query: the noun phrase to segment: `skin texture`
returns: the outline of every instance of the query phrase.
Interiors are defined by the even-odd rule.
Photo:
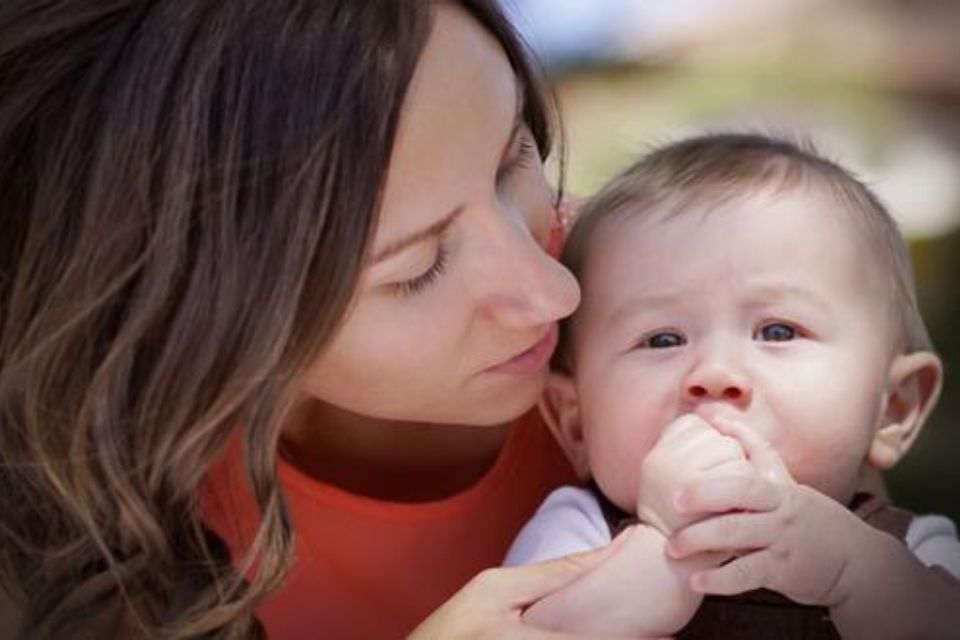
[[[604,221],[591,240],[584,280],[584,303],[575,320],[573,377],[556,376],[552,384],[554,427],[582,472],[589,471],[609,498],[643,522],[618,552],[587,576],[530,608],[527,619],[547,628],[606,632],[612,619],[621,634],[670,634],[680,629],[694,613],[703,593],[732,594],[766,586],[802,603],[827,605],[844,637],[873,637],[892,628],[913,634],[921,618],[932,637],[943,637],[956,608],[942,605],[957,596],[956,587],[928,571],[900,544],[865,524],[844,507],[869,470],[889,468],[908,449],[937,395],[942,371],[933,353],[899,354],[883,273],[836,202],[814,190],[754,194],[710,210],[686,210],[669,218],[654,212]],[[883,575],[889,567],[898,567],[913,590],[903,598]],[[665,593],[670,603],[637,600],[636,593]],[[602,623],[569,611],[610,611]],[[689,564],[657,564],[658,542],[668,559]],[[887,606],[885,618],[872,612],[878,601]],[[667,571],[637,571],[651,563]]]
[[[518,112],[513,72],[495,42],[462,13],[443,9],[419,64],[405,105],[388,176],[379,226],[374,241],[374,255],[459,211],[444,231],[372,264],[365,275],[355,303],[337,339],[303,384],[307,391],[326,402],[365,415],[393,420],[500,423],[533,406],[545,380],[546,367],[531,376],[513,376],[488,372],[489,368],[526,350],[542,338],[549,325],[572,312],[578,301],[578,288],[570,273],[543,251],[555,213],[554,196],[537,157],[523,157],[520,166],[498,180],[496,175],[533,143],[529,132],[522,126],[514,140],[508,140]],[[397,291],[397,286],[423,275],[435,264],[441,251],[445,256],[443,272],[416,292]],[[417,376],[409,376],[412,361],[417,363]]]
[[[409,640],[431,640],[435,638],[507,638],[529,640],[558,640],[585,637],[574,633],[556,633],[521,622],[524,610],[537,601],[551,593],[559,591],[615,554],[621,546],[618,540],[605,548],[581,554],[576,554],[526,567],[513,567],[487,570],[475,578],[412,633]],[[597,640],[612,636],[591,632],[588,637]]]
[[[440,4],[434,29],[416,71],[403,109],[370,260],[352,306],[336,338],[303,381],[304,402],[284,430],[284,447],[289,457],[308,472],[352,491],[399,500],[438,498],[466,488],[490,466],[506,434],[505,424],[534,405],[548,374],[545,360],[535,371],[505,372],[492,369],[539,344],[579,302],[579,287],[570,273],[544,251],[557,220],[554,191],[548,184],[530,132],[522,125],[515,77],[499,45],[459,7]],[[365,471],[373,464],[379,470],[376,479]]]
[[[775,590],[798,602],[829,607],[831,619],[843,638],[953,638],[960,620],[956,604],[960,599],[960,582],[923,566],[900,541],[866,524],[837,501],[793,479],[775,449],[752,429],[735,421],[719,419],[714,423],[719,431],[739,441],[746,456],[757,472],[755,477],[709,479],[683,488],[674,502],[682,513],[719,513],[678,531],[667,543],[667,556],[676,559],[701,556],[705,550],[724,550],[737,557],[730,563],[692,575],[691,583],[697,592],[725,595],[761,588]]]
[[[508,372],[490,370],[534,346],[551,332],[557,320],[571,313],[579,302],[579,287],[570,273],[544,251],[556,226],[555,195],[547,182],[530,133],[518,123],[517,81],[499,45],[458,6],[438,3],[435,22],[404,105],[368,267],[340,332],[303,381],[303,398],[283,430],[283,454],[312,476],[353,492],[388,500],[413,501],[448,496],[469,486],[491,466],[506,436],[508,423],[535,404],[547,377],[546,359],[534,371]],[[413,632],[414,638],[560,638],[521,623],[522,608],[580,576],[604,557],[606,550],[532,567],[484,570]]]
[[[693,411],[707,419],[724,416],[741,420],[773,444],[796,479],[844,503],[853,494],[885,407],[893,338],[881,269],[864,267],[878,262],[856,243],[845,214],[828,198],[813,191],[778,195],[754,194],[711,212],[691,211],[666,219],[657,215],[617,218],[600,228],[591,245],[583,308],[577,319],[575,381],[583,425],[603,425],[583,430],[588,463],[601,487],[621,508],[635,509],[639,468],[664,426]],[[657,348],[658,342],[677,342],[677,346]]]

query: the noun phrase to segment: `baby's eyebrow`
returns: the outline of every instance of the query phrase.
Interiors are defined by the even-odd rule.
[[[634,296],[616,307],[609,316],[608,326],[615,326],[628,319],[638,315],[665,308],[677,307],[678,301],[684,300],[679,293],[659,293],[657,294]]]
[[[826,310],[830,308],[829,299],[824,297],[817,289],[793,283],[761,283],[750,289],[753,295],[757,300],[766,299],[778,301],[788,298],[801,301],[820,310]]]

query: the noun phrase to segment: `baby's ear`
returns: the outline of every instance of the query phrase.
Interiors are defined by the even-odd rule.
[[[578,398],[574,381],[569,375],[556,371],[550,371],[545,391],[539,403],[539,408],[544,421],[567,456],[578,476],[582,479],[590,477],[581,424]]]
[[[868,453],[868,463],[877,469],[885,470],[894,466],[913,444],[930,412],[933,408],[940,393],[943,373],[941,360],[931,352],[922,351],[897,356],[891,364],[889,372],[887,395],[881,420]]]

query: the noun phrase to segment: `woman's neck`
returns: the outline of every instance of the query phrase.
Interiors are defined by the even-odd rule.
[[[314,400],[303,402],[287,421],[281,436],[281,455],[303,473],[349,492],[377,499],[405,502],[436,500],[456,495],[474,485],[495,463],[509,432],[509,425],[485,426],[444,425],[388,421],[355,414]]]

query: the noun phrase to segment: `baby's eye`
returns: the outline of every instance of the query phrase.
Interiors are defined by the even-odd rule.
[[[771,322],[761,326],[754,336],[754,339],[772,342],[781,342],[790,341],[796,338],[798,334],[797,328],[787,323],[779,322]]]
[[[648,335],[642,340],[639,346],[644,348],[661,349],[678,347],[686,344],[685,338],[678,333],[665,331]]]

